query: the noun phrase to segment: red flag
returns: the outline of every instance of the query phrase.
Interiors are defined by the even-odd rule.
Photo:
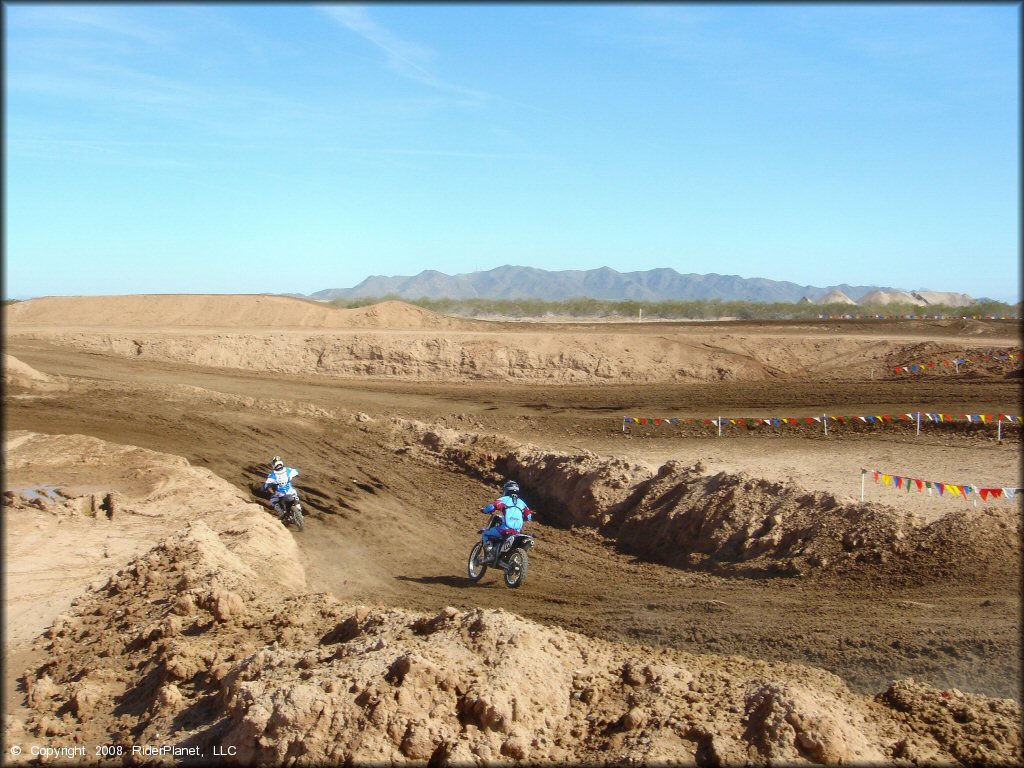
[[[914,481],[916,484],[919,491],[921,491],[923,487],[923,481],[919,479],[915,479]]]
[[[887,415],[883,415],[882,418],[884,421],[889,422],[891,423],[892,419],[891,416]]]

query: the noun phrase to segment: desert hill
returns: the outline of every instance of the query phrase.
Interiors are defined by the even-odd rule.
[[[889,291],[875,290],[863,296],[858,302],[859,305],[867,305],[871,304],[886,305],[894,303],[907,304],[918,306],[922,306],[926,304],[924,300],[916,297],[911,293],[904,291]]]
[[[930,305],[935,305],[939,304],[956,307],[967,306],[971,305],[975,300],[966,293],[930,291],[919,290],[912,292],[912,295],[922,300]]]
[[[355,309],[341,309],[306,299],[269,295],[159,294],[149,295],[45,297],[5,305],[5,322],[10,326],[148,328],[180,327],[211,328],[289,328],[304,329],[327,328],[375,328],[408,329],[444,328],[472,326],[472,321],[449,318],[403,302],[391,301]]]
[[[818,300],[817,303],[820,304],[839,303],[851,305],[856,305],[856,302],[840,290],[833,290]]]

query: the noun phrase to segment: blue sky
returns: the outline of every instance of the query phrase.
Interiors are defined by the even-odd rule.
[[[760,277],[820,286],[844,283],[960,292],[1019,301],[1019,5],[579,5],[490,4],[420,5],[85,5],[5,4],[5,296],[143,293],[304,293],[352,286],[371,275],[411,275],[430,268],[454,275],[509,264],[555,269],[675,270]]]

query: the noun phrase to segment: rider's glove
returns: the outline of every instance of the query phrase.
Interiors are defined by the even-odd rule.
[[[271,483],[269,484],[268,485],[268,489],[272,492],[276,492],[278,487],[276,483]]]

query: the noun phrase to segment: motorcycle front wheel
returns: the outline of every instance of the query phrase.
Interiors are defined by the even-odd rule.
[[[292,519],[298,531],[303,531],[304,524],[303,515],[300,506],[296,505],[292,509]]]
[[[485,555],[482,542],[478,542],[472,549],[469,556],[467,570],[468,577],[471,581],[476,582],[480,580],[486,572],[487,566],[485,563]]]
[[[522,549],[516,548],[508,555],[508,565],[504,572],[504,581],[507,587],[513,589],[517,588],[522,585],[527,572],[528,560],[526,552]]]

